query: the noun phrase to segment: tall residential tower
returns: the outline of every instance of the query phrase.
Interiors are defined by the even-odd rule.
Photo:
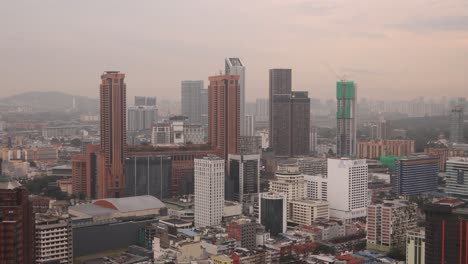
[[[462,106],[456,106],[451,110],[450,117],[450,141],[453,143],[463,143],[464,139],[464,135],[463,131],[464,127],[464,111]]]
[[[101,75],[100,96],[100,121],[101,151],[103,158],[100,162],[100,171],[98,187],[98,197],[103,198],[114,197],[118,198],[124,194],[125,188],[124,166],[127,149],[126,136],[126,85],[124,81],[125,74],[118,71],[107,71]]]

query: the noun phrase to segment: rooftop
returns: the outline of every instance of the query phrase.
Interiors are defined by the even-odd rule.
[[[145,195],[141,196],[137,196],[120,198],[112,198],[102,199],[94,201],[94,204],[99,206],[117,210],[121,212],[141,211],[144,210],[164,208],[165,204],[155,197],[150,195]]]
[[[17,188],[22,186],[21,185],[19,182],[15,181],[7,181],[5,182],[0,182],[0,189],[7,189],[12,190]]]

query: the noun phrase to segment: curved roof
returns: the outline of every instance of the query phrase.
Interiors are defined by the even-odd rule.
[[[120,211],[120,212],[124,212],[139,211],[153,209],[158,209],[166,207],[165,204],[155,197],[150,195],[144,195],[142,196],[138,196],[119,198],[110,198],[97,200],[93,203],[96,205]]]

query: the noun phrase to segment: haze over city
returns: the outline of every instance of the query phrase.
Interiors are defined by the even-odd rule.
[[[246,67],[246,100],[268,97],[268,68],[292,68],[294,89],[308,91],[312,98],[333,98],[336,77],[345,75],[357,83],[361,97],[405,99],[417,97],[459,96],[468,87],[468,2],[462,0],[446,1],[393,1],[387,2],[367,0],[351,1],[239,1],[235,3],[222,1],[92,1],[10,1],[2,3],[0,17],[2,42],[0,67],[3,85],[1,98],[27,91],[58,91],[97,98],[98,94],[96,83],[103,70],[118,70],[127,73],[128,97],[145,94],[171,99],[179,98],[180,81],[185,79],[202,80],[208,83],[207,76],[213,75],[223,69],[223,59],[227,56],[241,57]]]

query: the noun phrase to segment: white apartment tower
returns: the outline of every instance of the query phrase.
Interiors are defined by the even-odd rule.
[[[200,159],[194,159],[194,173],[195,171],[194,180],[195,184],[194,189],[195,199],[194,203],[195,215],[194,223],[196,228],[214,226],[221,224],[224,208],[224,192],[225,170],[225,160],[219,157],[211,155]]]
[[[247,133],[245,129],[245,67],[240,58],[226,58],[225,61],[225,74],[228,75],[239,75],[240,77],[238,82],[240,89],[240,132],[241,136],[248,135],[245,133]]]
[[[366,217],[367,213],[368,197],[368,166],[365,159],[354,159],[342,158],[340,159],[328,159],[327,165],[328,175],[327,194],[330,210],[330,217],[340,219],[346,222],[352,222],[354,219]]]
[[[322,175],[304,175],[305,185],[305,195],[307,199],[327,201],[328,197],[327,196],[327,191],[328,179]]]
[[[35,239],[35,263],[41,264],[42,263],[73,263],[73,248],[72,227],[70,219],[53,215],[43,214],[39,214],[36,216]]]

